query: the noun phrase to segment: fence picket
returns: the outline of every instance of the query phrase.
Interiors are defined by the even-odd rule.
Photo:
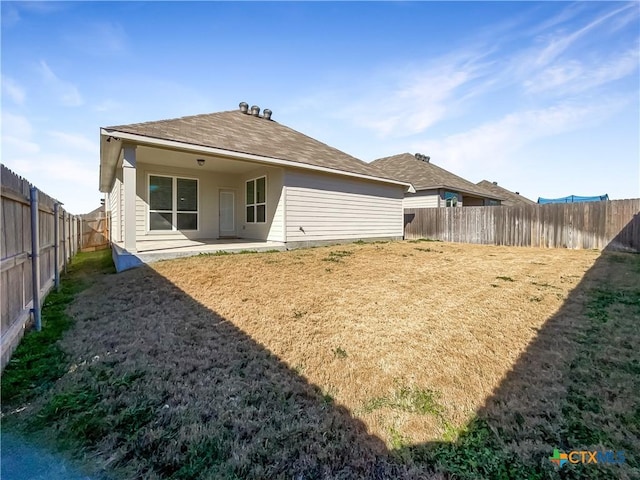
[[[405,239],[430,238],[445,241],[465,243],[556,248],[595,249],[602,250],[606,248],[627,251],[640,252],[640,199],[564,204],[527,205],[521,206],[452,207],[405,209]]]
[[[31,246],[31,211],[29,201],[31,184],[0,163],[0,175],[1,195],[0,210],[2,229],[0,237],[0,261],[2,304],[0,319],[0,346],[1,350],[0,369],[4,369],[23,334],[27,323],[31,317],[33,305],[33,294]],[[39,263],[36,267],[40,274],[40,297],[44,298],[53,285],[56,268],[53,256],[54,246],[54,206],[58,201],[38,190],[38,241]],[[64,255],[60,255],[58,267],[77,250],[77,238],[68,238],[72,248]],[[77,224],[79,218],[69,215],[70,222]]]

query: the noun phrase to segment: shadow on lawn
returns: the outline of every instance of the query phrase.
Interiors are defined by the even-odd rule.
[[[616,250],[640,251],[640,214],[637,214],[605,250],[573,290],[558,312],[547,321],[507,375],[455,441],[406,446],[395,453],[418,464],[430,464],[458,478],[524,478],[609,479],[640,478],[640,323],[640,255],[636,253],[615,253]],[[622,464],[566,464],[560,469],[549,460],[555,447],[565,453],[575,450],[613,451],[611,459],[624,460]]]
[[[128,478],[374,479],[399,478],[558,478],[557,470],[549,460],[554,446],[566,452],[575,449],[624,450],[630,455],[640,450],[639,352],[640,291],[637,280],[640,275],[640,255],[604,253],[572,292],[560,311],[550,319],[457,441],[406,446],[390,453],[380,439],[367,433],[364,424],[231,323],[199,303],[147,266],[112,276],[81,295],[70,309],[77,323],[62,345],[74,364],[42,404],[36,422],[74,449],[81,438],[91,464],[97,461],[105,477]],[[639,472],[637,460],[628,456],[625,466],[565,465],[559,475],[564,478],[631,478]]]
[[[81,439],[82,446],[88,447],[88,463],[100,462],[99,469],[109,478],[217,478],[286,479],[357,478],[385,479],[398,478],[424,478],[425,469],[402,465],[389,459],[384,443],[378,438],[367,433],[365,425],[321,391],[228,321],[198,302],[150,268],[143,267],[111,277],[80,296],[71,308],[76,324],[71,335],[64,337],[63,347],[73,360],[72,372],[61,379],[39,414],[40,426],[53,431],[70,450],[81,446],[73,439]]]

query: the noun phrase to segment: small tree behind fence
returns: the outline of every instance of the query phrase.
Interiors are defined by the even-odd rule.
[[[0,209],[1,236],[0,241],[1,314],[0,319],[1,332],[0,337],[1,358],[0,368],[4,369],[13,351],[22,337],[28,321],[32,318],[39,329],[41,302],[48,292],[59,283],[60,271],[66,269],[68,263],[78,250],[80,239],[79,218],[68,213],[61,207],[59,202],[40,191],[0,163],[1,204]]]

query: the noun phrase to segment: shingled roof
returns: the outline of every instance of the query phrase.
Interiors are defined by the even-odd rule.
[[[416,191],[443,188],[487,198],[501,200],[502,196],[487,190],[432,163],[417,159],[413,154],[405,153],[375,160],[371,164],[397,180],[412,183]]]
[[[487,181],[488,180],[483,180],[479,182],[478,181],[477,185],[498,195],[504,198],[502,205],[509,206],[520,205],[535,204],[537,203],[519,194],[506,189],[500,186],[496,183]]]
[[[392,179],[383,172],[358,159],[339,150],[274,121],[235,110],[215,113],[197,115],[165,120],[114,126],[103,128],[108,132],[123,132],[158,139],[174,141],[192,145],[223,149],[230,151],[295,162],[380,178]]]

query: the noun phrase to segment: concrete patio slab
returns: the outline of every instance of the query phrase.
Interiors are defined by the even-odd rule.
[[[112,243],[112,255],[117,272],[123,271],[156,261],[184,257],[221,252],[236,253],[244,251],[251,251],[255,252],[275,250],[282,251],[286,250],[286,246],[283,242],[263,241],[247,239],[201,239],[197,240],[178,239],[174,240],[145,240],[136,242],[136,252],[130,252],[124,249],[123,244]]]

